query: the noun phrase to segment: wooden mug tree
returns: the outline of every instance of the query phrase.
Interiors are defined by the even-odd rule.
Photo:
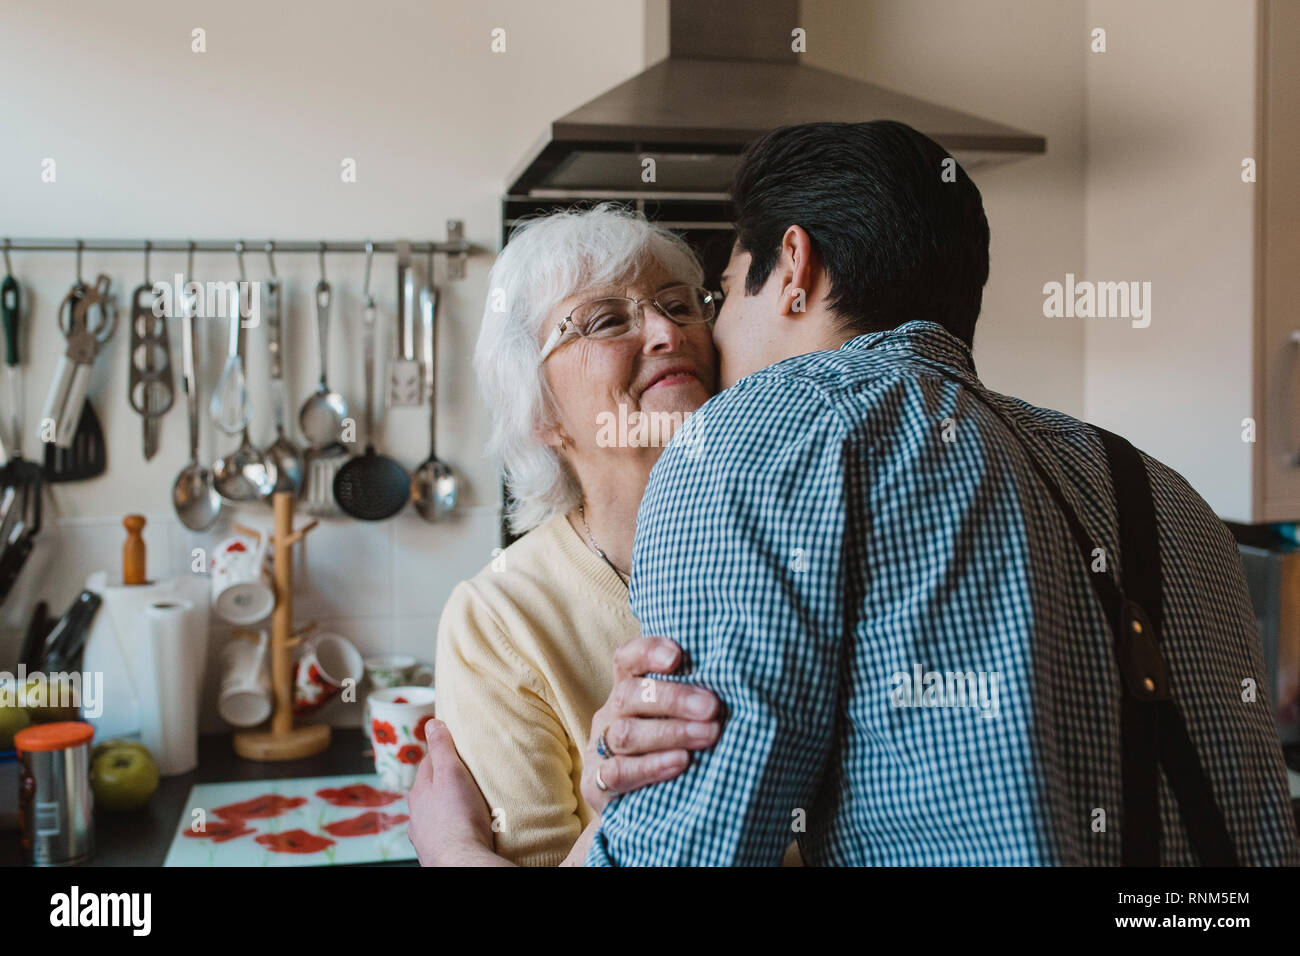
[[[273,612],[270,647],[272,686],[274,706],[269,729],[237,732],[233,738],[235,752],[246,759],[262,761],[280,761],[304,758],[326,750],[331,738],[330,726],[324,724],[293,727],[293,689],[294,679],[291,650],[314,625],[309,625],[295,633],[292,627],[292,604],[293,582],[292,547],[319,523],[314,519],[296,532],[292,530],[294,495],[290,492],[276,492],[273,496],[274,519],[273,552],[273,570],[276,601]],[[241,636],[257,637],[245,631]]]

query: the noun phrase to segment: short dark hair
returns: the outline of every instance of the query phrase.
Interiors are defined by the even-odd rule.
[[[989,230],[979,191],[961,167],[932,139],[895,120],[859,123],[814,123],[778,128],[751,144],[742,158],[732,186],[737,249],[752,256],[745,286],[747,294],[756,294],[766,282],[779,259],[782,236],[792,224],[806,230],[830,281],[829,306],[841,318],[845,331],[860,333],[887,330],[914,319],[935,321],[970,345],[989,268]]]

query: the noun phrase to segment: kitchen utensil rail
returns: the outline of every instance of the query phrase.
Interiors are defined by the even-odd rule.
[[[224,253],[234,252],[241,241],[246,248],[262,247],[273,249],[275,253],[318,254],[323,252],[338,254],[395,253],[400,240],[386,241],[338,241],[266,240],[259,243],[237,240],[142,239],[138,240],[57,238],[43,239],[10,239],[3,241],[5,251],[48,252],[112,252],[139,253],[147,247],[152,253],[171,252]],[[454,219],[447,222],[447,239],[442,241],[429,240],[409,243],[412,254],[447,254],[451,278],[464,278],[464,262],[470,254],[481,251],[464,237],[463,221]]]

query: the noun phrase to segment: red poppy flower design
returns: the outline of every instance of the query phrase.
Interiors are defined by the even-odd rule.
[[[372,731],[376,743],[381,744],[396,744],[398,740],[396,733],[391,723],[380,721],[376,719],[372,721]]]
[[[226,553],[237,552],[246,552],[247,548],[241,541],[235,541],[226,548]]]
[[[308,674],[308,678],[310,682],[317,684],[321,684],[325,683],[321,672],[316,664],[309,665]]]
[[[434,715],[425,715],[418,720],[415,730],[415,736],[417,740],[423,742],[425,739],[425,731],[427,723],[434,718]]]
[[[335,841],[300,829],[295,829],[283,833],[275,834],[264,834],[256,838],[256,842],[277,853],[309,854],[318,852],[335,845]]]
[[[204,829],[197,831],[188,828],[182,832],[185,837],[197,839],[210,839],[215,843],[223,843],[245,835],[256,833],[254,829],[246,826],[246,821],[241,818],[234,818],[227,821],[217,821],[205,822]]]
[[[401,747],[397,753],[397,758],[401,763],[412,764],[418,764],[424,756],[424,749],[414,744],[408,744]]]
[[[288,811],[299,807],[308,802],[306,797],[287,798],[276,794],[268,794],[245,801],[216,808],[213,813],[226,820],[264,819],[278,816]]]
[[[404,814],[388,814],[371,811],[358,816],[326,825],[322,828],[335,837],[352,837],[373,835],[378,834],[404,823],[410,818]]]
[[[341,788],[328,788],[317,791],[315,795],[331,805],[342,807],[381,807],[402,798],[402,793],[376,789],[368,784],[355,784]]]
[[[401,704],[405,704],[409,703],[407,699],[401,696],[394,698],[393,703]]]

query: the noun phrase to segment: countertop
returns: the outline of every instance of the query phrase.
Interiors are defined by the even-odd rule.
[[[230,733],[202,735],[199,740],[199,767],[190,773],[164,778],[148,807],[136,813],[124,814],[97,810],[95,818],[96,853],[89,866],[162,866],[193,784],[246,780],[275,779],[372,773],[374,768],[368,742],[359,728],[334,728],[329,749],[315,756],[297,761],[263,762],[245,760],[234,753]],[[23,861],[17,830],[0,832],[0,865],[19,865]],[[414,860],[383,865],[416,865]]]

